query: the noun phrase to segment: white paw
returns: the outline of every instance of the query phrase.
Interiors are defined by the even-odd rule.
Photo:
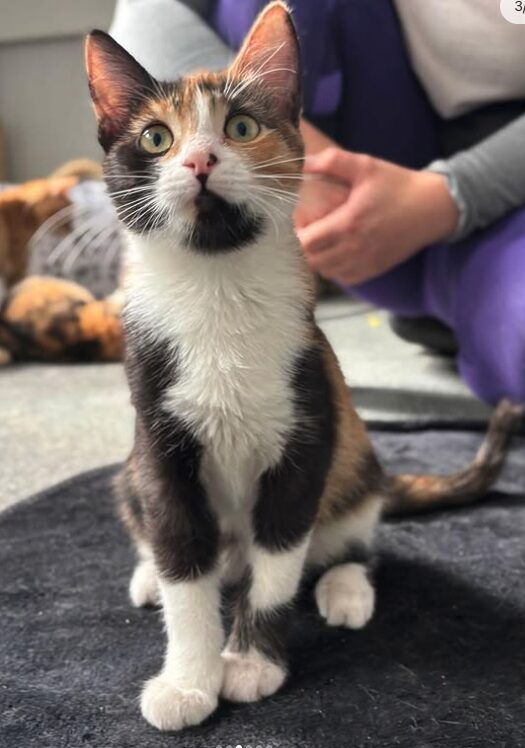
[[[150,605],[155,606],[159,604],[160,600],[159,592],[156,573],[153,561],[149,560],[145,560],[139,562],[135,569],[130,582],[129,593],[132,604],[136,607],[142,607]]]
[[[315,591],[315,596],[319,613],[330,626],[342,626],[358,630],[367,624],[373,614],[375,602],[375,592],[367,576],[365,567],[360,564],[351,563],[335,566],[324,574],[317,584]]]
[[[218,702],[217,695],[196,689],[186,690],[180,689],[173,685],[162,673],[146,682],[141,698],[141,711],[144,718],[153,726],[160,730],[179,730],[185,727],[199,724],[203,721],[216,709]]]
[[[287,674],[283,667],[267,659],[256,651],[252,650],[246,654],[241,654],[225,651],[222,656],[225,664],[223,683],[221,695],[228,700],[242,702],[252,702],[257,701],[274,693],[282,686]]]

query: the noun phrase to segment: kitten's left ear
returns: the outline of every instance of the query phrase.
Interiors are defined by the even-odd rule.
[[[85,58],[90,90],[99,126],[99,141],[106,151],[122,131],[128,121],[133,104],[151,92],[154,83],[152,78],[132,56],[105,32],[96,30],[87,36],[85,47]]]
[[[269,4],[256,19],[243,45],[230,69],[230,76],[237,78],[252,77],[263,84],[273,97],[278,111],[298,126],[301,112],[302,102],[301,67],[299,39],[290,12],[284,3],[278,0]]]

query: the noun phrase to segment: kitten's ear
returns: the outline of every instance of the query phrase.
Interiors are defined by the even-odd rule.
[[[153,84],[152,78],[133,57],[105,32],[96,30],[87,36],[85,47],[85,58],[90,90],[99,126],[99,140],[104,149],[108,150],[111,144],[126,125],[133,103],[144,97]]]
[[[277,1],[271,3],[263,10],[254,23],[243,45],[231,67],[230,74],[237,78],[253,76],[256,80],[261,82],[273,96],[279,112],[297,125],[299,124],[302,103],[301,66],[299,41],[290,11],[283,2]]]

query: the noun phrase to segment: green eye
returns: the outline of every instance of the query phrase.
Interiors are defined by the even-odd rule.
[[[140,147],[149,154],[156,155],[161,155],[167,152],[173,143],[173,136],[170,130],[165,125],[154,125],[145,129],[140,136]]]
[[[225,132],[230,139],[239,142],[248,142],[256,138],[260,131],[259,125],[255,119],[248,115],[236,115],[228,120],[225,127]]]

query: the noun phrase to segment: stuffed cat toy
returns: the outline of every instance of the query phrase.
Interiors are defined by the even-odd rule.
[[[100,166],[88,160],[80,159],[68,163],[56,170],[49,178],[36,180],[0,192],[0,365],[15,360],[66,361],[96,360],[101,361],[121,360],[122,351],[121,306],[118,296],[102,301],[96,300],[88,290],[73,282],[51,277],[26,277],[30,261],[30,242],[35,233],[46,221],[72,205],[67,193],[82,179],[98,179],[102,176]],[[71,230],[71,226],[66,219],[56,230],[57,239]]]
[[[118,294],[103,300],[96,300],[90,292],[78,284],[67,280],[43,276],[32,276],[18,283],[7,295],[0,318],[0,356],[4,356],[4,363],[15,361],[79,362],[88,361],[108,362],[121,360],[123,349],[121,314],[122,305]]]
[[[75,176],[60,176],[31,181],[19,186],[12,187],[0,192],[0,282],[5,290],[13,285],[25,276],[29,265],[29,246],[31,238],[39,227],[49,218],[70,204],[66,193],[78,182]],[[66,223],[63,229],[65,232],[69,228]]]
[[[136,413],[135,445],[118,482],[119,510],[134,540],[139,558],[129,589],[134,606],[162,604],[168,646],[161,672],[145,684],[140,706],[147,721],[163,731],[198,724],[215,710],[220,696],[233,701],[255,701],[277,692],[288,675],[285,634],[299,586],[307,571],[318,574],[315,597],[319,613],[328,625],[361,628],[372,618],[375,594],[367,560],[380,514],[464,503],[484,494],[499,472],[512,428],[521,416],[521,410],[503,402],[494,413],[485,443],[471,467],[451,477],[386,476],[377,461],[364,426],[353,406],[335,355],[314,320],[314,286],[294,231],[292,214],[301,173],[303,146],[299,130],[301,103],[299,44],[289,12],[281,2],[272,2],[259,17],[232,66],[223,73],[197,73],[171,83],[157,82],[105,32],[92,32],[87,41],[87,70],[105,158],[105,179],[127,239],[125,330],[127,374]],[[221,588],[236,585],[235,619],[227,638],[221,615]]]

